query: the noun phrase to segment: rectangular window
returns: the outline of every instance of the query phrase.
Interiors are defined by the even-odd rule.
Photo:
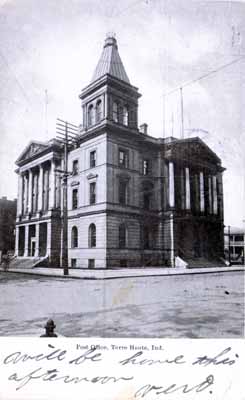
[[[143,175],[145,176],[149,175],[150,169],[150,167],[149,160],[143,160]]]
[[[88,259],[88,268],[90,269],[94,269],[95,267],[95,259]]]
[[[71,268],[76,268],[77,264],[77,259],[73,258],[71,260]]]
[[[90,151],[90,168],[92,168],[96,166],[96,151],[92,151],[91,153]]]
[[[242,235],[234,235],[234,241],[238,242],[242,242],[244,240],[244,236]]]
[[[96,202],[96,182],[92,182],[91,184],[90,182],[90,204],[95,204]]]
[[[78,205],[78,189],[73,189],[72,194],[72,209],[77,209]]]
[[[123,205],[127,204],[127,182],[123,181],[120,180],[119,183],[119,204]]]
[[[77,175],[78,173],[78,160],[74,160],[73,162],[72,171],[73,175]]]
[[[128,152],[124,150],[121,150],[120,148],[119,153],[119,166],[125,168],[129,167],[128,166]]]

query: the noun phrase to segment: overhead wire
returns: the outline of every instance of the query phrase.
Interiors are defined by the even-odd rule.
[[[181,89],[182,88],[183,90],[183,88],[188,86],[212,75],[236,63],[245,58],[245,55],[242,55],[242,56],[232,61],[217,68],[206,73],[198,78],[196,78],[190,81],[188,81],[182,84],[166,93],[164,93],[164,96],[167,96]]]

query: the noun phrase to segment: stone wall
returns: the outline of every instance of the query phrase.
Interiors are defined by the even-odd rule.
[[[94,268],[106,268],[106,216],[104,212],[100,214],[80,216],[79,218],[73,218],[68,220],[68,243],[69,265],[70,267],[72,264],[72,259],[76,259],[76,268],[89,268],[89,260],[94,260]],[[89,228],[90,224],[95,224],[96,228],[96,247],[92,248],[89,247]],[[71,235],[72,226],[76,226],[78,230],[78,244],[77,248],[72,248]]]

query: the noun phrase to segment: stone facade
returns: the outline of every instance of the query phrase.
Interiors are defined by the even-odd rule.
[[[83,112],[83,124],[80,128],[77,146],[69,150],[68,159],[68,253],[70,267],[85,268],[100,268],[150,266],[173,266],[177,255],[186,260],[194,258],[214,258],[223,255],[223,195],[222,174],[224,170],[218,157],[201,139],[197,138],[180,140],[175,138],[158,139],[148,135],[146,123],[138,129],[138,100],[140,95],[137,88],[131,85],[119,56],[115,38],[107,38],[102,55],[91,83],[82,92],[80,96]],[[57,170],[63,166],[63,149],[55,139],[47,143],[32,142],[24,151],[17,161],[19,178],[19,188],[16,233],[16,256],[48,256],[51,265],[59,266],[62,247],[62,180]]]

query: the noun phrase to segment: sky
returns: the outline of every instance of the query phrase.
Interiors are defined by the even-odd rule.
[[[224,208],[226,225],[243,227],[245,218],[245,120],[243,116],[245,108],[245,3],[232,1],[152,0],[125,0],[118,2],[111,0],[0,0],[0,172],[0,197],[17,198],[16,160],[31,140],[45,141],[55,137],[56,118],[61,118],[78,125],[82,122],[81,104],[78,97],[83,87],[89,84],[101,53],[107,32],[115,32],[121,58],[131,83],[138,88],[142,96],[139,102],[139,124],[147,122],[150,135],[156,137],[172,136],[181,137],[181,116],[180,87],[183,87],[184,133],[185,137],[200,136],[221,159],[224,167]]]

